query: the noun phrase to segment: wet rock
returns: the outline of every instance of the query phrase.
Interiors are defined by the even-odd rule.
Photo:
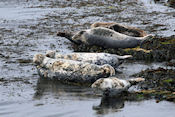
[[[18,59],[18,62],[21,63],[32,63],[32,60],[28,59]]]
[[[148,69],[139,73],[138,73],[132,76],[141,76],[145,78],[145,82],[139,84],[139,88],[143,89],[141,90],[143,91],[137,92],[138,95],[142,94],[142,96],[146,96],[156,98],[160,100],[164,100],[175,101],[175,93],[174,95],[175,89],[175,70],[173,69],[169,69],[160,68],[156,69]]]
[[[148,69],[139,73],[134,75],[135,76],[141,76],[145,78],[145,82],[141,84],[140,85],[141,89],[150,89],[159,90],[170,91],[174,92],[175,90],[175,70],[171,69],[157,68],[159,69]]]
[[[175,67],[175,59],[173,59],[165,64],[168,66]]]

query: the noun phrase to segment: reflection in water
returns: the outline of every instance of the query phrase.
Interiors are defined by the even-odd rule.
[[[36,91],[33,98],[36,99],[40,99],[46,95],[51,94],[49,95],[53,95],[56,98],[61,98],[59,97],[69,98],[76,97],[78,98],[80,96],[85,98],[85,97],[87,98],[92,97],[90,98],[97,97],[98,93],[97,95],[98,92],[97,91],[95,95],[93,91],[90,87],[82,86],[77,86],[68,84],[64,84],[60,82],[57,80],[52,80],[41,78],[39,79],[38,79]]]
[[[64,84],[56,80],[52,80],[41,78],[39,79],[38,79],[36,91],[33,98],[37,100],[41,100],[46,96],[51,95],[56,99],[60,100],[64,100],[66,99],[74,101],[76,100],[80,100],[84,102],[84,103],[88,103],[86,101],[90,99],[95,99],[98,97],[99,99],[99,94],[103,94],[101,93],[103,92],[95,90],[88,87],[82,86],[77,86],[68,84]],[[108,114],[112,112],[116,112],[120,111],[120,109],[124,108],[124,101],[122,97],[122,95],[118,95],[118,96],[114,98],[110,98],[105,96],[102,97],[101,100],[100,104],[97,106],[93,106],[94,104],[92,105],[92,109],[95,110],[96,114]],[[89,109],[88,111],[90,111]]]
[[[98,106],[93,106],[93,110],[96,110],[96,113],[99,114],[108,114],[108,113],[121,111],[122,108],[124,108],[124,101],[121,96],[117,96],[119,97],[112,98],[106,97],[102,97],[101,102]]]

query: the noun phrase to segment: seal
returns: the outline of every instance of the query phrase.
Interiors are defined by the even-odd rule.
[[[133,37],[123,34],[116,32],[113,30],[106,28],[102,27],[99,27],[95,28],[82,31],[80,31],[77,33],[72,37],[72,41],[78,44],[82,44],[82,43],[86,45],[92,46],[93,45],[102,47],[107,48],[112,48],[116,49],[121,48],[133,48],[140,45],[142,42],[148,39],[152,38],[152,35],[148,35],[143,37]]]
[[[70,60],[62,59],[55,59],[49,58],[45,56],[42,54],[36,54],[33,58],[33,62],[37,65],[37,69],[40,76],[43,77],[53,79],[58,79],[58,80],[66,82],[66,81],[70,82],[81,83],[92,83],[98,79],[102,77],[107,77],[115,75],[115,71],[113,67],[107,64],[100,66],[95,64],[91,64],[86,62],[82,62]]]
[[[97,22],[95,23],[94,23],[90,26],[91,28],[102,27],[108,28],[120,33],[130,36],[137,37],[143,37],[147,35],[148,34],[144,31],[138,28],[124,25],[118,23],[112,22]]]
[[[85,53],[85,52],[83,53],[77,52],[65,54],[56,53],[55,51],[50,51],[52,50],[48,51],[47,50],[46,55],[47,57],[59,59],[65,59],[78,61],[91,63],[94,64],[101,65],[108,64],[115,68],[116,68],[121,64],[122,64],[123,61],[128,58],[132,58],[132,55],[127,55],[121,56],[113,54],[103,53]]]
[[[101,78],[94,82],[91,86],[93,88],[97,88],[103,90],[105,95],[112,96],[118,95],[118,94],[123,92],[124,91],[128,91],[129,88],[133,85],[135,85],[145,80],[144,78],[137,78],[125,80],[114,77],[111,77],[107,78]]]

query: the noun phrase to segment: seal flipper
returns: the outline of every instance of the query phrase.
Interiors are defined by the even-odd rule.
[[[118,66],[122,64],[123,63],[125,59],[132,58],[134,56],[130,55],[126,55],[122,56],[117,55],[117,57],[119,61]]]
[[[150,34],[146,36],[145,35],[144,40],[148,40],[153,38],[154,36],[151,34]]]
[[[135,78],[133,79],[128,79],[127,82],[128,80],[131,85],[135,85],[139,83],[140,82],[142,82],[146,80],[143,78]]]
[[[134,57],[131,55],[127,55],[121,56],[117,55],[117,57],[120,61],[121,60],[129,58],[130,58]]]

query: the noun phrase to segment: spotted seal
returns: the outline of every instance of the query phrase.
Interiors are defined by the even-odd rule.
[[[82,62],[70,60],[62,59],[55,59],[49,58],[45,56],[42,54],[36,54],[33,58],[33,62],[37,65],[37,69],[40,76],[52,79],[57,79],[62,81],[66,81],[80,83],[87,82],[91,83],[98,79],[102,77],[108,77],[114,75],[115,75],[115,71],[113,67],[107,64],[100,66],[95,64],[91,64],[86,62]]]
[[[125,91],[126,91],[133,85],[135,85],[145,80],[144,78],[138,78],[130,79],[126,80],[117,78],[115,77],[111,77],[107,78],[101,78],[94,82],[91,86],[93,88],[98,88],[104,91],[106,96],[106,94],[109,96],[113,96],[117,95],[122,92]]]
[[[85,53],[85,52],[83,53],[77,52],[65,54],[56,53],[56,52],[51,50],[46,52],[46,56],[51,58],[62,59],[74,60],[79,61],[86,62],[94,64],[101,65],[108,64],[115,68],[119,66],[123,61],[125,59],[130,58],[133,56],[131,55],[127,55],[121,56],[113,54],[103,53]]]
[[[140,45],[143,41],[148,39],[152,38],[152,35],[148,35],[143,37],[133,37],[123,34],[116,32],[113,30],[106,28],[102,27],[98,27],[96,28],[90,29],[77,32],[72,38],[71,40],[75,43],[80,44],[90,45],[90,46],[94,45],[106,48],[112,48],[116,49],[121,48],[133,48]]]
[[[120,33],[130,36],[137,37],[143,37],[147,35],[148,34],[144,31],[138,28],[124,25],[118,23],[112,22],[97,22],[95,23],[94,23],[90,26],[91,28],[102,27],[108,28]]]

